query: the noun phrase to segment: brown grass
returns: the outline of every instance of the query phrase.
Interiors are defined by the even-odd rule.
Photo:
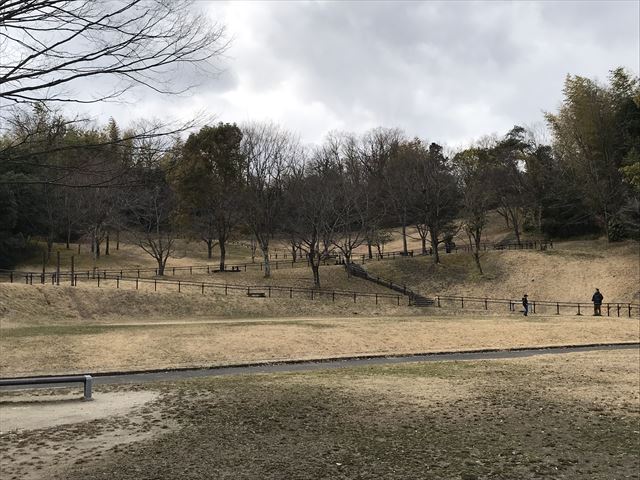
[[[331,479],[398,479],[567,478],[636,478],[640,467],[637,453],[640,394],[640,357],[636,350],[541,356],[525,359],[408,364],[284,374],[204,378],[143,386],[146,390],[163,392],[159,399],[122,415],[32,431],[1,432],[0,437],[0,464],[7,479],[52,479],[110,478],[114,480],[146,480],[162,478]],[[98,386],[95,404],[115,391],[139,390],[141,386]],[[15,408],[13,396],[4,394],[0,408]],[[57,399],[50,391],[37,394],[39,402]],[[28,418],[28,407],[17,404]]]
[[[463,253],[442,255],[442,265],[433,265],[433,257],[405,258],[393,261],[374,262],[367,265],[367,271],[405,283],[428,295],[459,295],[498,298],[519,298],[526,292],[532,300],[551,300],[589,303],[595,287],[599,288],[605,297],[605,302],[640,302],[640,248],[637,242],[628,242],[612,244],[593,242],[568,242],[556,244],[554,249],[541,252],[533,250],[511,251],[490,251],[483,254],[482,263],[485,274],[481,276],[477,273],[471,255]]]

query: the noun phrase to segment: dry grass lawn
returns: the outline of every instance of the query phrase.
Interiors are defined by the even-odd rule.
[[[366,265],[369,272],[390,278],[414,287],[427,295],[456,295],[518,299],[526,292],[531,300],[567,301],[589,303],[594,289],[599,288],[605,297],[605,302],[640,302],[640,245],[636,242],[609,244],[603,241],[558,243],[552,250],[487,251],[481,258],[485,276],[477,275],[471,255],[463,253],[442,255],[442,265],[434,265],[432,257],[405,258],[392,261],[373,262]]]
[[[640,341],[639,318],[555,316],[533,315],[525,318],[515,312],[490,315],[477,312],[411,308],[388,301],[375,305],[372,299],[355,303],[349,298],[311,300],[271,298],[249,298],[244,295],[226,295],[185,291],[178,293],[118,290],[114,288],[34,286],[1,284],[0,292],[0,376],[116,371],[205,366],[239,363],[381,354],[394,354],[510,347]]]
[[[148,403],[129,402],[127,411],[114,416],[76,415],[75,422],[60,426],[0,432],[0,463],[4,480],[43,480],[99,478],[121,480],[241,478],[248,479],[468,479],[592,479],[637,478],[640,462],[636,449],[640,440],[640,352],[627,350],[543,356],[513,360],[446,362],[367,367],[299,373],[205,378],[140,386],[98,386],[92,407],[111,409],[114,396],[130,392],[135,399],[141,390],[160,396]],[[26,421],[30,403],[23,395],[3,394],[0,398],[0,414],[7,409],[20,409]],[[39,404],[58,401],[60,395],[44,390],[31,399]]]

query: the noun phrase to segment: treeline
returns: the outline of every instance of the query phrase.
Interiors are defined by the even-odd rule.
[[[101,129],[70,120],[40,104],[30,111],[17,111],[0,145],[0,264],[6,268],[28,253],[34,239],[45,239],[49,255],[54,242],[88,241],[96,258],[105,252],[108,235],[123,233],[155,259],[161,273],[173,252],[176,238],[187,236],[202,241],[211,258],[214,245],[220,248],[220,268],[224,270],[226,246],[234,234],[252,238],[253,249],[262,253],[268,277],[270,244],[274,238],[288,240],[294,260],[302,254],[311,264],[316,285],[320,285],[319,266],[325,257],[339,252],[348,264],[355,249],[366,244],[370,255],[389,241],[388,227],[401,227],[406,251],[407,229],[415,226],[425,252],[430,249],[438,263],[440,247],[462,231],[472,246],[477,267],[481,271],[480,248],[489,211],[496,210],[512,230],[514,240],[520,242],[524,231],[556,238],[588,234],[603,234],[611,241],[638,236],[640,221],[640,88],[637,77],[616,68],[605,85],[576,75],[566,77],[564,100],[558,112],[545,114],[552,140],[517,125],[501,137],[486,137],[468,148],[450,154],[439,144],[405,136],[399,129],[377,128],[360,135],[343,132],[331,132],[320,146],[303,147],[294,134],[272,124],[220,124],[203,127],[185,140],[145,124],[122,132],[114,119]]]

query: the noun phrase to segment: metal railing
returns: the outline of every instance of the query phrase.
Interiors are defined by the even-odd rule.
[[[84,383],[83,394],[83,400],[88,401],[92,400],[92,391],[93,379],[91,375],[75,375],[73,376],[62,376],[40,377],[13,378],[7,379],[0,379],[0,387],[43,384],[44,385],[55,384]]]

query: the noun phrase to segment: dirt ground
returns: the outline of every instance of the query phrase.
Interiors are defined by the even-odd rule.
[[[390,316],[300,317],[276,319],[226,319],[182,318],[174,321],[166,317],[155,319],[128,317],[109,322],[51,320],[46,324],[19,324],[13,319],[11,328],[0,328],[0,376],[9,377],[28,375],[86,373],[205,366],[299,359],[314,359],[379,354],[402,354],[479,349],[621,342],[638,342],[640,338],[640,319],[634,318],[532,316],[526,317],[515,313],[501,316]]]
[[[95,400],[129,394],[138,399],[141,391],[152,395],[147,403],[133,401],[115,415],[83,418],[58,426],[0,432],[0,463],[4,480],[109,478],[115,480],[243,478],[248,479],[494,479],[590,479],[637,478],[640,462],[636,449],[640,438],[640,358],[638,350],[543,355],[526,359],[427,363],[369,367],[299,373],[203,378],[142,386],[98,386]],[[0,409],[24,407],[24,393],[0,396]],[[35,395],[38,402],[57,402],[57,393],[46,390]]]

